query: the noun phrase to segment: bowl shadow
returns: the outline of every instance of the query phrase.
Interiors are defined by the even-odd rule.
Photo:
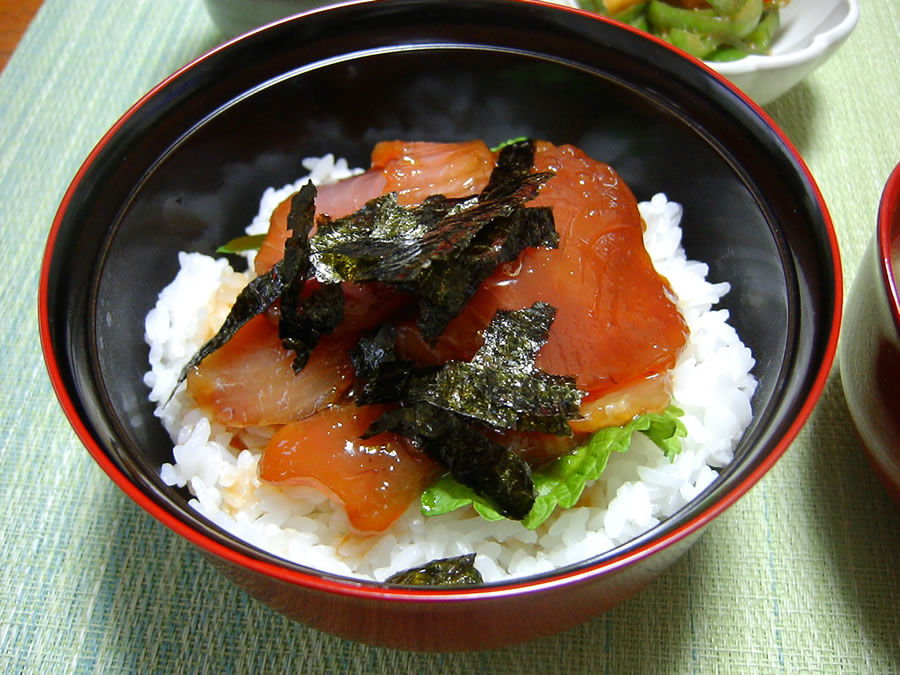
[[[812,145],[818,123],[821,102],[816,95],[815,89],[804,80],[763,109],[770,115],[783,130],[800,153],[805,156]]]

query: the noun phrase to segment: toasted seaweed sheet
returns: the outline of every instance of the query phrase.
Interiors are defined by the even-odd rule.
[[[394,348],[396,330],[392,323],[384,323],[378,327],[374,333],[361,336],[354,348],[350,352],[350,357],[357,379],[357,388],[354,393],[357,405],[367,405],[400,401],[408,391],[412,379],[422,372],[413,361],[396,358]]]
[[[459,585],[479,584],[483,582],[483,577],[474,565],[476,554],[472,553],[454,557],[434,560],[423,566],[402,571],[388,577],[385,582],[394,584],[422,586]]]
[[[308,236],[314,222],[316,187],[309,181],[293,198],[288,223],[293,232],[286,242],[284,258],[273,266],[266,274],[255,277],[243,288],[222,325],[215,335],[202,345],[183,368],[170,395],[170,399],[191,370],[200,364],[204,358],[224,345],[244,325],[254,317],[264,312],[278,300],[282,300],[282,324],[286,323],[285,334],[279,326],[280,336],[296,345],[297,357],[304,365],[309,352],[318,340],[318,335],[314,336],[315,342],[307,350],[307,343],[313,336],[304,337],[304,323],[297,323],[296,311],[292,312],[291,308],[296,306],[309,271]]]
[[[524,203],[536,197],[540,188],[553,174],[549,172],[531,173],[534,154],[534,142],[521,141],[502,148],[486,189],[476,196],[464,199],[449,199],[441,195],[431,195],[421,205],[409,208],[401,206],[393,193],[372,200],[354,214],[339,219],[319,218],[317,233],[310,240],[312,262],[317,279],[327,282],[349,281],[358,283],[376,281],[387,283],[418,296],[419,316],[418,325],[424,337],[433,343],[451,319],[459,313],[483,281],[501,264],[513,260],[527,247],[540,246],[555,247],[559,242],[550,208],[527,208]]]
[[[517,453],[491,441],[479,430],[455,413],[422,401],[387,411],[372,423],[362,438],[367,438],[388,431],[405,436],[430,457],[445,466],[457,481],[470,487],[478,494],[494,503],[499,513],[510,518],[520,520],[526,516],[534,504],[535,496],[530,467]]]
[[[291,366],[296,373],[304,368],[311,352],[318,343],[323,334],[333,332],[343,319],[344,298],[339,284],[321,284],[310,296],[300,299],[311,271],[309,235],[314,224],[316,187],[309,181],[292,199],[287,222],[291,234],[286,241],[283,262],[284,273],[287,280],[281,292],[281,311],[279,323],[279,336],[285,349],[292,350],[296,354]]]
[[[282,264],[278,263],[265,275],[257,276],[243,288],[219,331],[198,349],[181,371],[169,397],[170,400],[180,384],[186,379],[189,372],[201,363],[204,358],[221,347],[245,324],[255,316],[267,310],[281,295],[284,284]]]
[[[529,467],[518,454],[490,440],[484,433],[485,428],[510,429],[572,435],[568,420],[578,417],[582,395],[573,378],[550,375],[536,368],[534,362],[541,347],[545,344],[556,310],[545,303],[537,303],[528,309],[497,312],[484,334],[485,342],[470,362],[451,361],[436,369],[416,370],[414,364],[394,358],[392,327],[382,327],[375,335],[362,339],[356,349],[357,376],[366,381],[357,399],[358,404],[399,402],[402,406],[384,413],[366,430],[366,438],[387,430],[408,437],[424,452],[447,468],[454,479],[496,505],[500,514],[519,520],[529,513],[536,497]]]
[[[578,416],[583,393],[577,389],[574,377],[552,375],[537,369],[534,364],[539,350],[546,342],[556,309],[545,303],[537,303],[529,308],[512,311],[499,310],[484,332],[484,344],[469,362],[448,362],[414,395],[420,399],[494,428],[568,435],[573,434],[567,421]]]

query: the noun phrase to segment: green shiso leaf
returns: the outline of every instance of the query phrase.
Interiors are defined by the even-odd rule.
[[[436,560],[430,562],[423,566],[399,572],[384,580],[388,583],[421,586],[478,584],[483,582],[483,578],[474,565],[476,554],[472,553],[455,557]]]
[[[215,252],[230,254],[243,252],[253,250],[258,250],[261,246],[266,236],[265,234],[258,234],[254,235],[246,235],[235,238],[218,247]]]
[[[612,452],[624,452],[629,448],[633,432],[645,433],[671,461],[681,451],[681,440],[686,434],[686,429],[679,418],[684,412],[671,405],[664,413],[642,415],[623,426],[606,428],[595,433],[587,443],[543,468],[532,472],[536,495],[534,505],[522,521],[525,528],[536,529],[558,508],[570,508],[576,504],[588,482],[600,478]],[[470,505],[486,520],[496,520],[502,516],[491,504],[465,486],[459,484],[450,476],[445,475],[422,494],[421,509],[425,516],[439,515]]]

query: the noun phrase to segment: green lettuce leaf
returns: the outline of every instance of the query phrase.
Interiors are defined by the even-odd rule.
[[[253,250],[259,250],[267,234],[258,234],[256,235],[246,235],[235,238],[217,248],[215,252],[222,253],[238,253]]]
[[[672,462],[681,449],[681,440],[686,434],[686,428],[679,418],[684,412],[671,405],[664,413],[641,415],[624,426],[602,429],[594,434],[587,443],[543,468],[532,473],[536,495],[535,504],[522,522],[528,529],[536,529],[559,507],[564,509],[573,507],[580,497],[587,483],[600,477],[612,452],[624,452],[629,448],[633,433],[642,432],[649,437]],[[470,505],[484,520],[493,521],[503,517],[485,500],[446,474],[422,494],[421,509],[425,516],[440,515]]]

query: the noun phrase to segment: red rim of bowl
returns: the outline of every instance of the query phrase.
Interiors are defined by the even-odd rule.
[[[373,599],[378,598],[410,602],[461,601],[539,591],[584,580],[600,573],[609,573],[631,565],[701,529],[732,505],[762,478],[785,452],[806,422],[823,391],[836,354],[842,307],[842,272],[836,234],[825,201],[806,164],[793,144],[766,112],[724,77],[700,61],[652,36],[654,41],[688,58],[734,92],[766,122],[791,154],[807,180],[822,214],[834,263],[835,301],[828,344],[818,371],[801,409],[779,442],[755,468],[727,494],[701,513],[665,535],[604,562],[552,576],[528,577],[471,589],[427,590],[382,587],[360,580],[319,576],[246,556],[193,529],[151,499],[120,470],[99,445],[79,416],[76,405],[65,387],[51,346],[48,305],[48,286],[50,262],[60,224],[76,190],[95,159],[131,116],[154,98],[159,91],[228,46],[266,28],[262,27],[212,49],[170,75],[132,105],[98,143],[83,163],[65,194],[51,226],[41,267],[38,303],[41,346],[51,383],[65,414],[79,439],[100,467],[130,498],[156,519],[206,552],[259,574],[311,589],[342,595]],[[561,11],[571,11],[630,30],[647,38],[645,33],[589,12],[553,5]],[[900,172],[895,171],[891,185],[895,197],[900,191]],[[290,16],[274,24],[294,20]],[[317,9],[303,15],[327,10]]]
[[[900,290],[895,274],[900,273],[900,269],[895,269],[895,264],[900,262],[894,260],[893,248],[897,251],[900,257],[900,163],[898,163],[890,174],[882,193],[879,205],[877,221],[878,235],[878,254],[882,270],[882,280],[885,285],[885,290],[888,296],[892,301],[892,316],[896,329],[900,334]],[[898,242],[895,248],[894,241]]]

